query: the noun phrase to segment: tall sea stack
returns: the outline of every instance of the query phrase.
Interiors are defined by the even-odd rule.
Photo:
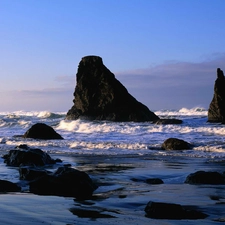
[[[159,119],[159,117],[149,110],[148,107],[137,101],[133,96],[129,94],[126,88],[117,80],[112,72],[104,65],[101,57],[95,56],[87,56],[83,57],[79,64],[78,69],[76,76],[77,81],[74,94],[74,104],[67,114],[66,118],[70,120],[80,119],[95,120],[124,121],[133,121],[137,122],[152,121]]]
[[[209,107],[208,114],[208,122],[220,122],[225,123],[225,79],[223,71],[219,68],[217,70],[217,78],[215,82],[214,89],[214,95]]]

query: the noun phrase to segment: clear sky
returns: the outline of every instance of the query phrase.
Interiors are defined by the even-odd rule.
[[[225,71],[225,0],[104,0],[0,0],[0,111],[31,110],[68,111],[73,104],[73,94],[76,83],[75,79],[78,65],[82,57],[89,55],[96,55],[101,56],[105,65],[137,100],[148,106],[150,110],[190,108],[198,106],[208,108],[213,96],[213,89],[217,66]]]

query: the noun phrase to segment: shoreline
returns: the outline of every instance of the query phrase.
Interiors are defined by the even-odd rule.
[[[6,224],[24,224],[28,223],[33,225],[46,224],[90,224],[94,223],[103,224],[115,224],[120,223],[121,225],[129,223],[136,224],[186,224],[188,220],[171,220],[153,219],[145,217],[144,209],[149,201],[176,203],[199,209],[209,215],[207,218],[198,220],[189,220],[188,224],[214,224],[220,223],[213,220],[224,218],[224,213],[225,196],[224,185],[193,185],[185,184],[184,180],[187,175],[198,170],[206,170],[206,168],[212,168],[209,170],[223,170],[225,162],[211,162],[207,160],[199,158],[195,159],[190,159],[186,157],[162,157],[161,159],[148,156],[133,156],[126,157],[104,156],[64,155],[62,154],[63,163],[71,163],[71,167],[87,172],[91,178],[100,184],[99,188],[95,191],[91,199],[79,201],[73,198],[52,196],[44,196],[27,193],[14,193],[0,194],[0,209],[1,215],[0,222]],[[163,180],[165,184],[153,185],[148,184],[143,181],[147,178],[158,178]],[[60,155],[56,154],[57,158]]]

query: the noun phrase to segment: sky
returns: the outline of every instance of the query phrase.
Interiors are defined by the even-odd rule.
[[[219,0],[84,0],[0,0],[0,111],[39,111],[66,112],[73,106],[73,93],[75,88],[77,68],[82,57],[89,55],[96,55],[102,57],[104,64],[138,101],[142,102],[151,110],[175,109],[201,107],[208,109],[213,96],[213,90],[217,68],[225,69],[225,31],[224,27],[225,21],[225,0]]]

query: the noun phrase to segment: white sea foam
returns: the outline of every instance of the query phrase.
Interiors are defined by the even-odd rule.
[[[188,141],[195,146],[193,151],[186,151],[187,154],[195,155],[203,157],[225,157],[224,147],[223,145],[225,137],[225,125],[207,123],[207,111],[202,108],[195,108],[191,109],[181,108],[183,109],[170,111],[166,110],[156,112],[157,115],[164,117],[178,117],[182,119],[184,123],[177,125],[159,125],[148,122],[143,123],[127,122],[118,122],[120,123],[105,121],[65,120],[65,112],[61,113],[56,113],[45,111],[38,112],[36,111],[31,112],[19,111],[8,113],[0,113],[0,148],[4,149],[22,144],[26,144],[30,146],[38,147],[44,150],[52,152],[67,152],[79,154],[86,152],[93,154],[131,154],[135,153],[142,154],[164,154],[162,155],[184,154],[184,152],[179,153],[171,152],[167,152],[159,150],[161,145],[167,138],[174,137]],[[43,122],[53,127],[65,140],[52,140],[46,141],[18,138],[13,135],[23,135],[29,127],[37,122]]]
[[[159,116],[169,116],[167,117],[174,116],[207,116],[208,111],[204,108],[200,107],[196,107],[191,109],[183,108],[179,109],[181,110],[163,110],[155,111],[155,114]]]

